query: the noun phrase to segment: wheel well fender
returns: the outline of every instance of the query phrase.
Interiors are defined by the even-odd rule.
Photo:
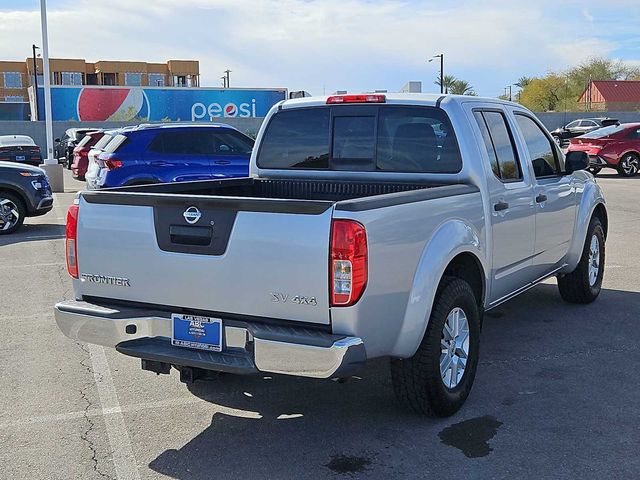
[[[439,226],[428,241],[419,260],[409,295],[402,326],[391,353],[395,357],[407,358],[413,355],[419,346],[426,331],[437,288],[444,275],[454,275],[466,279],[478,297],[478,304],[480,308],[484,307],[488,285],[487,273],[489,269],[485,255],[486,247],[483,236],[472,226],[460,219],[452,219]]]
[[[22,207],[26,214],[29,214],[29,203],[26,199],[25,193],[19,188],[12,185],[2,184],[0,187],[0,193],[4,192],[12,194],[22,203]]]
[[[592,218],[597,215],[603,225],[604,232],[606,238],[608,231],[608,215],[603,194],[601,188],[595,183],[587,183],[580,202],[577,206],[576,221],[572,240],[566,258],[566,266],[560,273],[568,273],[574,270],[579,262],[584,248],[588,228]]]

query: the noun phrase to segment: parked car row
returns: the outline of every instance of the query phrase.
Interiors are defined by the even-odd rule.
[[[254,140],[232,127],[222,124],[193,125],[177,124],[164,124],[156,125],[144,124],[137,126],[91,133],[85,143],[76,147],[72,169],[79,178],[85,177],[88,189],[159,183],[242,177],[248,176],[250,156]],[[85,155],[87,165],[85,170],[84,163]]]
[[[590,165],[589,169],[595,176],[604,168],[611,168],[616,170],[620,176],[631,177],[636,175],[640,169],[640,123],[625,123],[604,127],[571,139],[568,151],[576,151],[585,152],[589,155]]]
[[[62,137],[55,139],[54,152],[55,158],[59,160],[57,161],[70,169],[73,159],[73,153],[75,148],[78,144],[85,136],[89,132],[95,131],[100,129],[84,127],[82,128],[71,128],[67,129]]]
[[[564,148],[569,144],[570,139],[586,134],[603,127],[620,124],[617,119],[606,117],[601,117],[597,118],[591,118],[577,119],[564,126],[550,132],[558,145]]]

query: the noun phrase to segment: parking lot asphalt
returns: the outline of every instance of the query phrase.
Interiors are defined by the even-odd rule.
[[[66,176],[66,193],[56,194],[55,209],[45,216],[28,220],[21,232],[0,239],[0,479],[186,479],[241,478],[300,479],[355,478],[636,478],[640,469],[640,406],[640,330],[637,323],[640,310],[640,176],[630,180],[606,173],[598,177],[607,197],[610,222],[603,293],[595,303],[581,307],[561,301],[554,281],[548,281],[486,315],[481,340],[481,361],[473,391],[462,410],[449,419],[422,418],[403,411],[393,399],[387,360],[373,361],[360,376],[343,383],[277,376],[239,377],[228,375],[187,388],[175,374],[159,376],[141,370],[138,361],[101,347],[84,345],[65,338],[56,327],[52,311],[53,303],[73,296],[64,261],[64,214],[81,184]]]

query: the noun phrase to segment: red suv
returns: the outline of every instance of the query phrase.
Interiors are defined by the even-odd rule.
[[[74,149],[73,152],[73,157],[71,167],[73,176],[84,181],[88,166],[88,154],[92,147],[103,137],[104,133],[103,131],[93,131],[87,133]]]
[[[633,177],[640,169],[640,123],[625,123],[627,124],[614,125],[602,128],[581,136],[571,139],[568,151],[584,151],[590,156],[590,170],[594,175],[598,173],[604,168],[615,168],[622,177]]]

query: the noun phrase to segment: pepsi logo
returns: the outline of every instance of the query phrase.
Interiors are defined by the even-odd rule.
[[[237,116],[238,111],[238,107],[234,104],[232,103],[228,103],[224,108],[224,116],[227,117],[233,117]]]

